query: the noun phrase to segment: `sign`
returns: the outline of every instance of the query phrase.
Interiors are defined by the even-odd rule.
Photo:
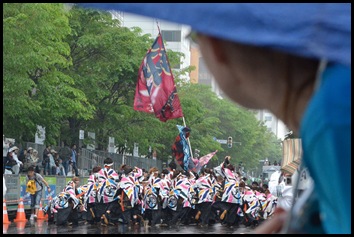
[[[84,130],[79,130],[79,139],[82,140],[84,139]]]
[[[95,133],[91,132],[88,132],[89,143],[87,145],[87,149],[91,150],[95,150]]]
[[[215,140],[221,144],[227,144],[227,140],[217,139]]]
[[[45,137],[45,128],[39,125],[37,125],[37,131],[35,135],[35,143],[37,144],[44,145]]]
[[[134,147],[133,154],[134,157],[138,157],[139,155],[138,154],[139,146],[138,148],[138,143],[134,143]]]
[[[115,141],[114,137],[109,137],[108,152],[110,153],[114,153],[115,151],[115,147],[114,143]]]

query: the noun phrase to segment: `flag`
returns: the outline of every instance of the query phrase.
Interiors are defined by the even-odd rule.
[[[186,127],[180,125],[176,125],[179,131],[179,135],[178,136],[177,135],[174,143],[172,146],[172,152],[175,158],[177,163],[181,166],[183,170],[187,171],[191,170],[196,167],[195,166],[191,158],[190,149],[187,139],[189,137],[189,133],[187,136],[187,132],[190,132],[190,129]]]
[[[207,164],[212,157],[216,154],[217,150],[215,151],[210,153],[202,157],[200,157],[196,166],[195,171],[199,174],[200,171],[203,166]]]
[[[165,123],[169,119],[171,119],[183,117],[183,113],[171,70],[170,67],[160,31],[152,46],[148,51],[140,66],[138,74],[138,82],[137,82],[134,100],[134,110],[150,113],[154,113],[157,118]]]

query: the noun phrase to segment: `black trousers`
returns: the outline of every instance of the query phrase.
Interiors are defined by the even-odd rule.
[[[211,211],[212,209],[211,202],[202,202],[204,203],[197,204],[197,210],[201,212],[200,219],[199,219],[202,225],[206,225],[209,224],[210,216],[211,218]]]
[[[178,202],[176,211],[173,212],[172,218],[169,224],[171,226],[175,226],[180,220],[184,220],[188,215],[191,209],[190,207],[183,207],[183,203],[179,200]]]
[[[68,208],[63,209],[59,209],[57,213],[56,224],[58,226],[65,225],[69,222],[72,222],[74,226],[75,225],[78,225],[78,218],[77,209],[71,209],[73,208],[69,206]]]

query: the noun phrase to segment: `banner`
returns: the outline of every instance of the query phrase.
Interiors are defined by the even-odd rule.
[[[283,158],[281,168],[282,171],[286,171],[291,174],[293,174],[300,164],[301,163],[302,155],[302,148],[301,139],[299,138],[295,138],[293,139],[287,139],[283,141]]]
[[[216,154],[217,150],[204,156],[199,158],[199,159],[196,166],[195,171],[199,174],[202,167],[206,165],[215,154]]]
[[[177,92],[172,73],[168,60],[162,37],[160,31],[152,46],[148,51],[140,66],[138,74],[138,82],[137,82],[134,100],[134,110],[150,113],[154,113],[159,120],[165,122],[170,119],[183,117],[183,114],[179,98]]]
[[[45,140],[45,127],[43,127],[39,125],[37,125],[37,132],[35,134],[35,143],[38,144],[43,145]]]

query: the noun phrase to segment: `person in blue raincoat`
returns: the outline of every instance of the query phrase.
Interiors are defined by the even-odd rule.
[[[278,211],[271,220],[267,221],[256,229],[255,233],[351,233],[351,3],[302,3],[298,4],[280,3],[267,4],[239,3],[184,4],[176,3],[123,3],[85,4],[81,6],[99,9],[126,11],[191,26],[192,32],[189,37],[197,43],[206,65],[221,89],[230,99],[244,107],[252,109],[268,110],[285,123],[289,129],[302,138],[303,156],[303,165],[307,167],[315,184],[303,194],[304,201],[297,201],[290,212]]]

